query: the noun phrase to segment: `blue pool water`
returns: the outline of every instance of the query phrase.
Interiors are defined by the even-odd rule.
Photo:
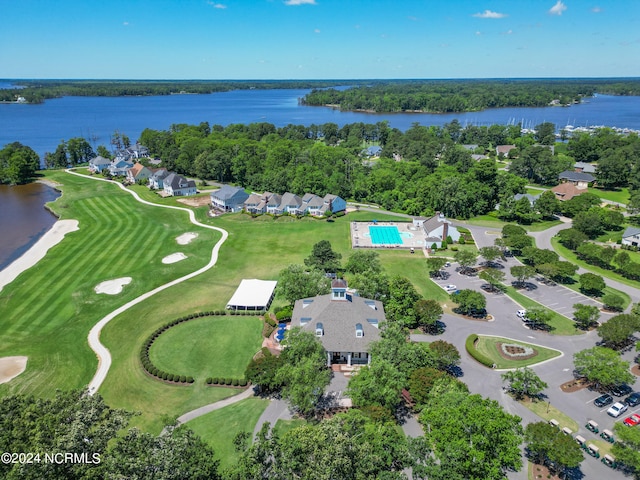
[[[403,243],[401,236],[396,226],[369,226],[369,231],[371,239],[373,245],[399,245]]]

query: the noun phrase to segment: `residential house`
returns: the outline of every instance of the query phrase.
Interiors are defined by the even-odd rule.
[[[263,199],[262,195],[257,194],[252,192],[245,201],[243,205],[244,209],[248,212],[253,213],[264,213],[266,210],[266,203]]]
[[[111,160],[107,158],[101,156],[97,156],[89,161],[89,171],[96,173],[101,173],[105,169],[107,169],[111,164]]]
[[[429,247],[434,244],[439,248],[442,246],[442,241],[447,239],[448,236],[454,241],[459,241],[461,235],[460,234],[456,227],[453,226],[451,221],[447,220],[443,214],[437,212],[434,216],[429,218],[421,217],[414,217],[413,222],[414,226],[423,230],[425,237],[425,245]]]
[[[367,156],[370,157],[379,157],[383,149],[379,146],[370,146],[362,152]]]
[[[634,227],[627,227],[622,236],[622,244],[637,247],[640,245],[640,228]]]
[[[462,144],[461,147],[471,152],[473,152],[477,149],[479,145],[477,144]]]
[[[267,213],[274,214],[276,214],[281,203],[282,197],[283,196],[276,194],[274,194],[269,197],[267,201],[266,208]]]
[[[579,189],[588,189],[588,184],[596,180],[594,176],[589,173],[580,172],[572,171],[567,170],[559,174],[558,178],[563,182],[571,183]]]
[[[302,199],[298,196],[287,191],[286,193],[282,195],[280,204],[275,211],[276,214],[288,213],[292,215],[296,215],[301,214]]]
[[[195,181],[187,179],[175,173],[170,173],[163,181],[164,188],[163,188],[165,196],[184,196],[195,195],[197,192]]]
[[[506,157],[509,153],[512,150],[516,148],[516,146],[514,145],[499,145],[497,146],[496,147],[496,155],[500,156],[501,154]]]
[[[145,158],[149,156],[149,149],[139,143],[135,143],[137,144],[131,146],[124,149],[124,154],[130,156],[128,157],[138,159],[141,158]]]
[[[371,360],[369,349],[371,343],[380,339],[379,325],[386,320],[383,306],[381,302],[364,298],[351,294],[347,290],[347,284],[344,280],[338,279],[332,281],[330,294],[297,300],[294,305],[291,324],[295,327],[300,327],[304,330],[313,332],[322,344],[327,353],[327,367],[336,364],[345,364],[349,366],[370,364]]]
[[[133,167],[133,161],[126,159],[122,157],[116,157],[111,163],[108,168],[109,172],[112,176],[125,176],[130,168]]]
[[[577,162],[574,164],[574,168],[576,172],[593,174],[596,172],[596,168],[594,164],[583,162]]]
[[[569,200],[574,197],[586,192],[586,189],[581,189],[577,187],[571,182],[567,182],[557,185],[550,190],[555,194],[557,199],[561,201],[565,201]]]
[[[471,156],[474,161],[478,161],[483,160],[489,158],[485,155],[479,154],[472,154]]]
[[[308,193],[302,197],[302,204],[300,208],[303,213],[309,213],[310,215],[319,216],[324,215],[320,211],[324,205],[324,200],[320,197],[314,194]]]
[[[323,200],[324,204],[319,211],[319,215],[324,215],[326,211],[330,211],[333,213],[341,212],[346,210],[346,201],[340,197],[336,195],[330,194],[326,194]]]
[[[211,205],[216,208],[225,212],[237,212],[243,210],[244,202],[249,198],[249,194],[246,193],[242,187],[225,185],[218,190],[213,192],[210,194],[211,200]]]
[[[127,170],[126,177],[127,181],[131,183],[136,183],[143,180],[149,179],[153,172],[148,168],[140,163],[137,163]]]
[[[538,198],[542,195],[540,194],[534,195],[528,194],[524,193],[526,194],[515,194],[513,198],[514,198],[515,202],[523,198],[527,198],[528,199],[531,206],[533,207]]]
[[[164,190],[164,179],[171,174],[167,169],[163,168],[158,168],[156,169],[150,169],[152,173],[149,178],[149,188],[155,190]]]

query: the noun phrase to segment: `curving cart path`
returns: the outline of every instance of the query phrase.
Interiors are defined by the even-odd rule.
[[[121,183],[106,179],[82,175],[67,169],[67,173],[98,181],[102,181],[118,185],[121,189],[130,194],[138,201],[146,205],[188,212],[191,223],[200,227],[215,230],[221,233],[222,237],[213,247],[210,261],[203,267],[191,273],[160,286],[135,298],[107,315],[94,325],[88,335],[88,342],[91,349],[95,352],[98,359],[98,365],[96,373],[88,385],[89,394],[93,395],[100,387],[108,374],[112,361],[110,352],[100,341],[100,334],[104,326],[117,316],[154,295],[164,290],[201,274],[209,270],[217,263],[219,250],[228,237],[228,232],[221,228],[204,224],[196,220],[194,212],[187,208],[157,204],[141,199],[137,193],[127,189]]]

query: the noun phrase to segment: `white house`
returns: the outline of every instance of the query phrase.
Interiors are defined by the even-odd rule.
[[[149,179],[153,172],[148,168],[140,163],[137,163],[127,170],[126,176],[127,180],[131,183],[136,183],[142,180]]]
[[[640,246],[640,228],[634,227],[627,227],[622,236],[622,241],[620,242],[624,245],[627,245],[636,247]]]
[[[98,155],[89,161],[89,170],[95,173],[99,173],[108,168],[111,164],[111,160]]]
[[[414,217],[413,222],[414,226],[423,230],[425,237],[425,245],[429,247],[434,244],[439,248],[442,244],[442,241],[449,237],[455,242],[459,241],[461,235],[460,234],[456,227],[453,226],[451,221],[447,220],[445,216],[439,212],[431,218],[419,217]]]
[[[159,190],[164,190],[164,179],[171,174],[167,169],[163,168],[158,168],[156,169],[151,169],[152,173],[149,178],[149,185],[148,185],[150,189]]]
[[[187,179],[175,173],[170,173],[164,180],[164,192],[166,196],[184,196],[195,195],[197,192],[195,181]]]

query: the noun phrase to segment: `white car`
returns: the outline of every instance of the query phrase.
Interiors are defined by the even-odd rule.
[[[526,317],[527,311],[525,310],[518,310],[517,313],[516,313],[519,318],[524,319]]]
[[[607,414],[613,417],[618,417],[628,409],[628,407],[625,403],[618,402],[613,405],[607,410]]]
[[[443,287],[446,292],[453,292],[457,290],[457,286],[455,285],[450,284]]]

